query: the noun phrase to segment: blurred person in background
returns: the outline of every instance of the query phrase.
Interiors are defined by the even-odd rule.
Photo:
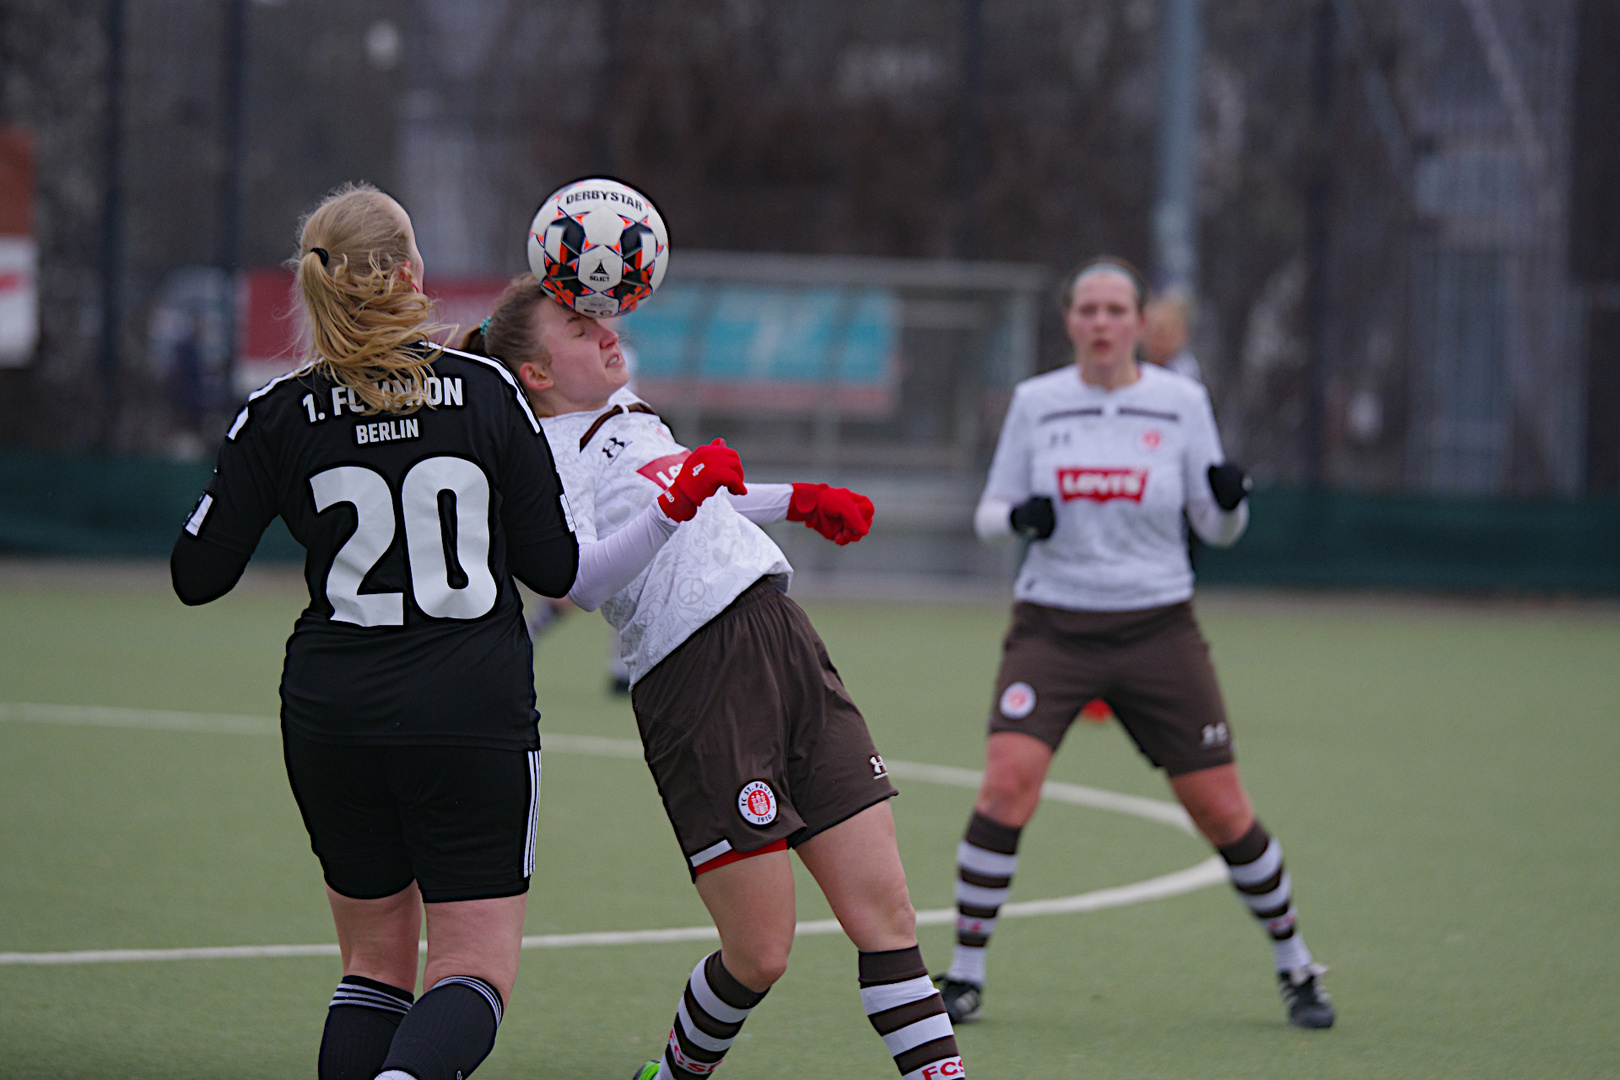
[[[1190,330],[1196,313],[1194,300],[1186,290],[1172,287],[1150,299],[1144,308],[1145,323],[1141,343],[1142,358],[1151,363],[1199,382],[1203,382],[1201,366],[1189,347]]]
[[[1299,929],[1280,845],[1257,820],[1236,769],[1231,734],[1216,676],[1191,605],[1193,582],[1182,521],[1213,546],[1232,545],[1248,524],[1247,481],[1241,468],[1224,461],[1209,399],[1201,384],[1135,360],[1144,327],[1145,290],[1139,274],[1123,260],[1101,256],[1081,266],[1068,281],[1063,314],[1075,364],[1020,382],[1007,414],[975,520],[976,532],[987,542],[1021,535],[1031,543],[1018,577],[990,721],[983,781],[957,857],[957,944],[950,969],[938,979],[953,1021],[968,1022],[981,1014],[986,950],[1017,867],[1019,835],[1036,810],[1053,756],[1082,705],[1098,697],[1109,704],[1142,754],[1162,770],[1195,825],[1227,863],[1232,883],[1272,943],[1279,988],[1293,1025],[1329,1028],[1336,1016]]]
[[[201,429],[207,409],[212,405],[205,380],[204,368],[195,318],[188,314],[183,316],[185,329],[173,346],[165,381],[171,407],[179,424],[189,432]]]
[[[1189,347],[1190,330],[1195,316],[1195,302],[1188,291],[1179,287],[1171,287],[1150,298],[1144,307],[1145,325],[1140,347],[1141,359],[1202,383],[1201,366]],[[1188,525],[1186,531],[1189,560],[1196,572],[1202,542],[1197,531]]]
[[[293,264],[313,335],[305,364],[252,393],[226,434],[214,474],[174,547],[170,565],[175,591],[186,604],[209,603],[235,586],[268,523],[279,514],[304,548],[310,600],[289,637],[281,687],[284,751],[289,780],[322,869],[342,955],[343,976],[331,1000],[319,1053],[320,1080],[461,1080],[489,1054],[517,975],[526,896],[534,866],[540,770],[532,652],[514,576],[542,595],[562,596],[574,582],[579,555],[547,441],[520,388],[500,364],[427,344],[434,326],[411,222],[397,202],[369,185],[349,185],[329,196],[305,218]],[[424,911],[428,951],[420,1001],[414,998]]]
[[[618,547],[624,568],[598,574],[583,569],[569,597],[586,610],[600,609],[618,633],[632,682],[632,701],[645,754],[691,877],[720,934],[721,948],[698,962],[686,983],[662,1056],[639,1069],[635,1080],[698,1080],[717,1069],[749,1014],[784,973],[796,926],[795,887],[789,849],[796,850],[856,948],[862,1006],[906,1080],[954,1080],[964,1075],[952,1025],[923,963],[888,799],[896,793],[865,724],[806,615],[785,594],[793,569],[759,524],[799,520],[840,545],[859,540],[871,527],[872,503],[848,489],[808,483],[743,485],[740,459],[720,442],[687,451],[648,405],[624,389],[628,372],[615,330],[554,301],[534,277],[514,281],[483,332],[465,344],[502,359],[521,380],[546,428],[585,549]]]

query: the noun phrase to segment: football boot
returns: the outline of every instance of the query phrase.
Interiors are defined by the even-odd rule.
[[[1293,1026],[1310,1029],[1327,1029],[1334,1024],[1336,1014],[1330,998],[1321,984],[1320,976],[1326,973],[1327,967],[1313,963],[1285,972],[1278,972],[1279,992],[1288,1011],[1288,1022]]]
[[[948,974],[935,977],[934,981],[939,987],[948,1017],[954,1026],[978,1020],[982,1014],[982,987],[973,983],[949,978]]]

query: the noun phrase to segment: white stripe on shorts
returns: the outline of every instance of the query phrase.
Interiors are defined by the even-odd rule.
[[[689,860],[692,866],[696,868],[732,850],[732,846],[727,839],[723,839],[691,856]]]
[[[531,877],[535,869],[541,777],[541,750],[528,751],[528,761],[530,777],[530,798],[527,831],[525,841],[523,875],[526,878]]]

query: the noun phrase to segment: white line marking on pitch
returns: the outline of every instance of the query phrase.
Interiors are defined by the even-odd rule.
[[[0,703],[0,721],[6,721],[75,726],[114,727],[230,734],[279,735],[279,724],[273,720],[257,716],[86,706],[72,706],[25,703]]]
[[[231,734],[276,735],[280,725],[266,718],[240,715],[0,702],[0,721]],[[1192,867],[1135,883],[1065,897],[1008,903],[1001,908],[1001,918],[1019,918],[1094,911],[1180,895],[1226,881],[1226,866],[1216,855]],[[127,962],[339,956],[336,944],[73,951],[38,953],[0,953],[0,965],[49,965]],[[1074,784],[1047,781],[1042,791],[1045,799],[1144,818],[1197,835],[1183,808],[1174,803],[1116,793]],[[523,948],[568,948],[717,940],[713,925],[652,930],[535,935],[522,938]],[[641,759],[640,742],[606,737],[551,734],[543,736],[545,749],[561,753]],[[982,775],[976,770],[891,760],[889,770],[895,778],[977,789]],[[798,922],[795,933],[803,936],[842,933],[836,919]],[[955,908],[917,911],[918,925],[941,925],[955,922]]]

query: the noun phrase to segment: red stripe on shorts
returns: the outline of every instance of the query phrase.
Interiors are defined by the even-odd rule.
[[[700,875],[725,865],[756,856],[772,852],[787,850],[786,838],[782,838],[760,848],[745,852],[733,850],[712,859],[695,868],[695,874]]]

